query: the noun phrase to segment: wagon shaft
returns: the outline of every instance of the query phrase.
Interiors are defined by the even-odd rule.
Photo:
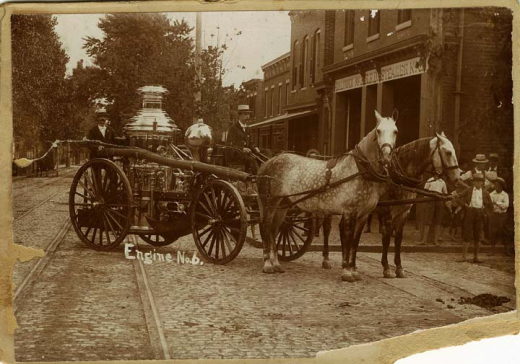
[[[109,148],[105,150],[107,156],[112,157],[116,156],[127,157],[132,157],[146,160],[175,168],[177,168],[205,173],[213,174],[221,178],[228,180],[236,180],[245,181],[251,178],[248,173],[225,167],[211,165],[196,161],[180,160],[164,157],[148,151],[144,150],[129,149],[123,148],[119,149]]]

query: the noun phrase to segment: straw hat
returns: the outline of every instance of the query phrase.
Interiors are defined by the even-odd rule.
[[[480,163],[484,164],[489,162],[486,158],[485,154],[477,154],[474,160],[472,161],[475,163]]]
[[[503,189],[505,186],[505,180],[503,178],[499,177],[498,177],[492,182],[500,182],[502,186]]]
[[[107,116],[107,112],[105,108],[103,107],[96,109],[95,114],[96,112],[96,117],[98,118],[102,117],[106,117]]]
[[[499,158],[499,157],[497,153],[490,153],[489,157],[490,161],[492,159],[498,160]]]
[[[252,110],[250,110],[249,105],[238,105],[238,112],[239,114],[244,113],[252,113]]]

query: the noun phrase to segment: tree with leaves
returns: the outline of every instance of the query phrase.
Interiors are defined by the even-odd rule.
[[[97,74],[91,78],[97,80],[97,91],[95,97],[105,97],[109,103],[108,112],[115,127],[119,128],[135,115],[140,106],[138,88],[145,85],[162,85],[168,89],[170,93],[165,100],[164,109],[182,129],[191,125],[195,110],[194,94],[197,86],[195,76],[193,39],[189,36],[191,29],[184,20],[171,23],[165,14],[138,13],[134,14],[109,14],[100,20],[99,27],[104,33],[103,39],[87,37],[84,48],[89,56],[93,58],[95,69],[89,71]]]
[[[215,133],[216,140],[220,140],[221,133],[229,128],[231,122],[236,120],[237,109],[240,99],[245,96],[245,90],[241,87],[237,90],[233,85],[224,87],[224,79],[230,70],[229,65],[236,43],[236,38],[242,34],[239,30],[230,35],[226,33],[223,39],[220,35],[219,28],[217,26],[217,34],[210,34],[210,38],[216,38],[215,45],[209,46],[201,52],[201,78],[200,82],[201,94],[200,114],[206,123],[212,127]],[[233,44],[233,48],[230,47],[229,44]],[[239,68],[246,68],[238,65]]]
[[[13,15],[12,20],[12,61],[13,121],[14,137],[19,146],[27,148],[39,143],[44,144],[59,138],[66,138],[75,134],[75,126],[69,118],[69,109],[68,98],[70,85],[66,80],[66,65],[69,59],[64,50],[55,29],[57,22],[55,17],[48,15]]]

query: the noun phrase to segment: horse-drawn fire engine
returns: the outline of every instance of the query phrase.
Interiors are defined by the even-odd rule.
[[[198,251],[206,261],[225,265],[238,255],[244,243],[248,226],[259,222],[258,205],[256,197],[255,177],[237,168],[230,168],[226,156],[232,154],[236,155],[242,153],[229,147],[214,145],[211,128],[201,121],[188,128],[182,141],[180,130],[162,108],[162,102],[167,90],[160,86],[146,86],[138,89],[142,96],[142,109],[123,127],[126,139],[125,145],[103,145],[99,142],[86,142],[92,147],[102,146],[103,158],[92,159],[80,167],[72,182],[69,198],[70,217],[76,233],[84,243],[97,250],[110,250],[115,248],[130,234],[134,234],[153,246],[165,246],[186,235],[192,234]],[[314,236],[312,218],[304,215],[299,210],[292,210],[285,220],[278,236],[280,259],[285,260],[295,259],[302,255],[311,243]],[[211,158],[207,157],[209,147],[213,152]]]

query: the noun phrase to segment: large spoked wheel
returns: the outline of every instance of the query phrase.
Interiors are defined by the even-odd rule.
[[[219,180],[212,180],[203,187],[197,195],[192,205],[191,211],[193,235],[195,243],[199,252],[206,261],[217,264],[225,264],[233,260],[239,253],[243,246],[245,240],[247,228],[247,216],[245,207],[242,199],[237,189],[231,184],[225,181]]]
[[[132,223],[133,211],[132,194],[129,181],[121,169],[112,161],[105,159],[94,159],[89,161],[80,168],[73,179],[69,195],[69,211],[72,224],[77,234],[84,243],[93,249],[106,251],[113,249],[119,245],[126,236]]]
[[[174,242],[170,240],[163,237],[162,235],[158,234],[140,234],[139,237],[144,241],[149,244],[153,246],[160,247],[166,246]]]
[[[300,210],[289,210],[280,228],[277,238],[278,259],[281,261],[291,261],[300,258],[307,250],[312,243],[314,236],[315,225],[313,217]]]

